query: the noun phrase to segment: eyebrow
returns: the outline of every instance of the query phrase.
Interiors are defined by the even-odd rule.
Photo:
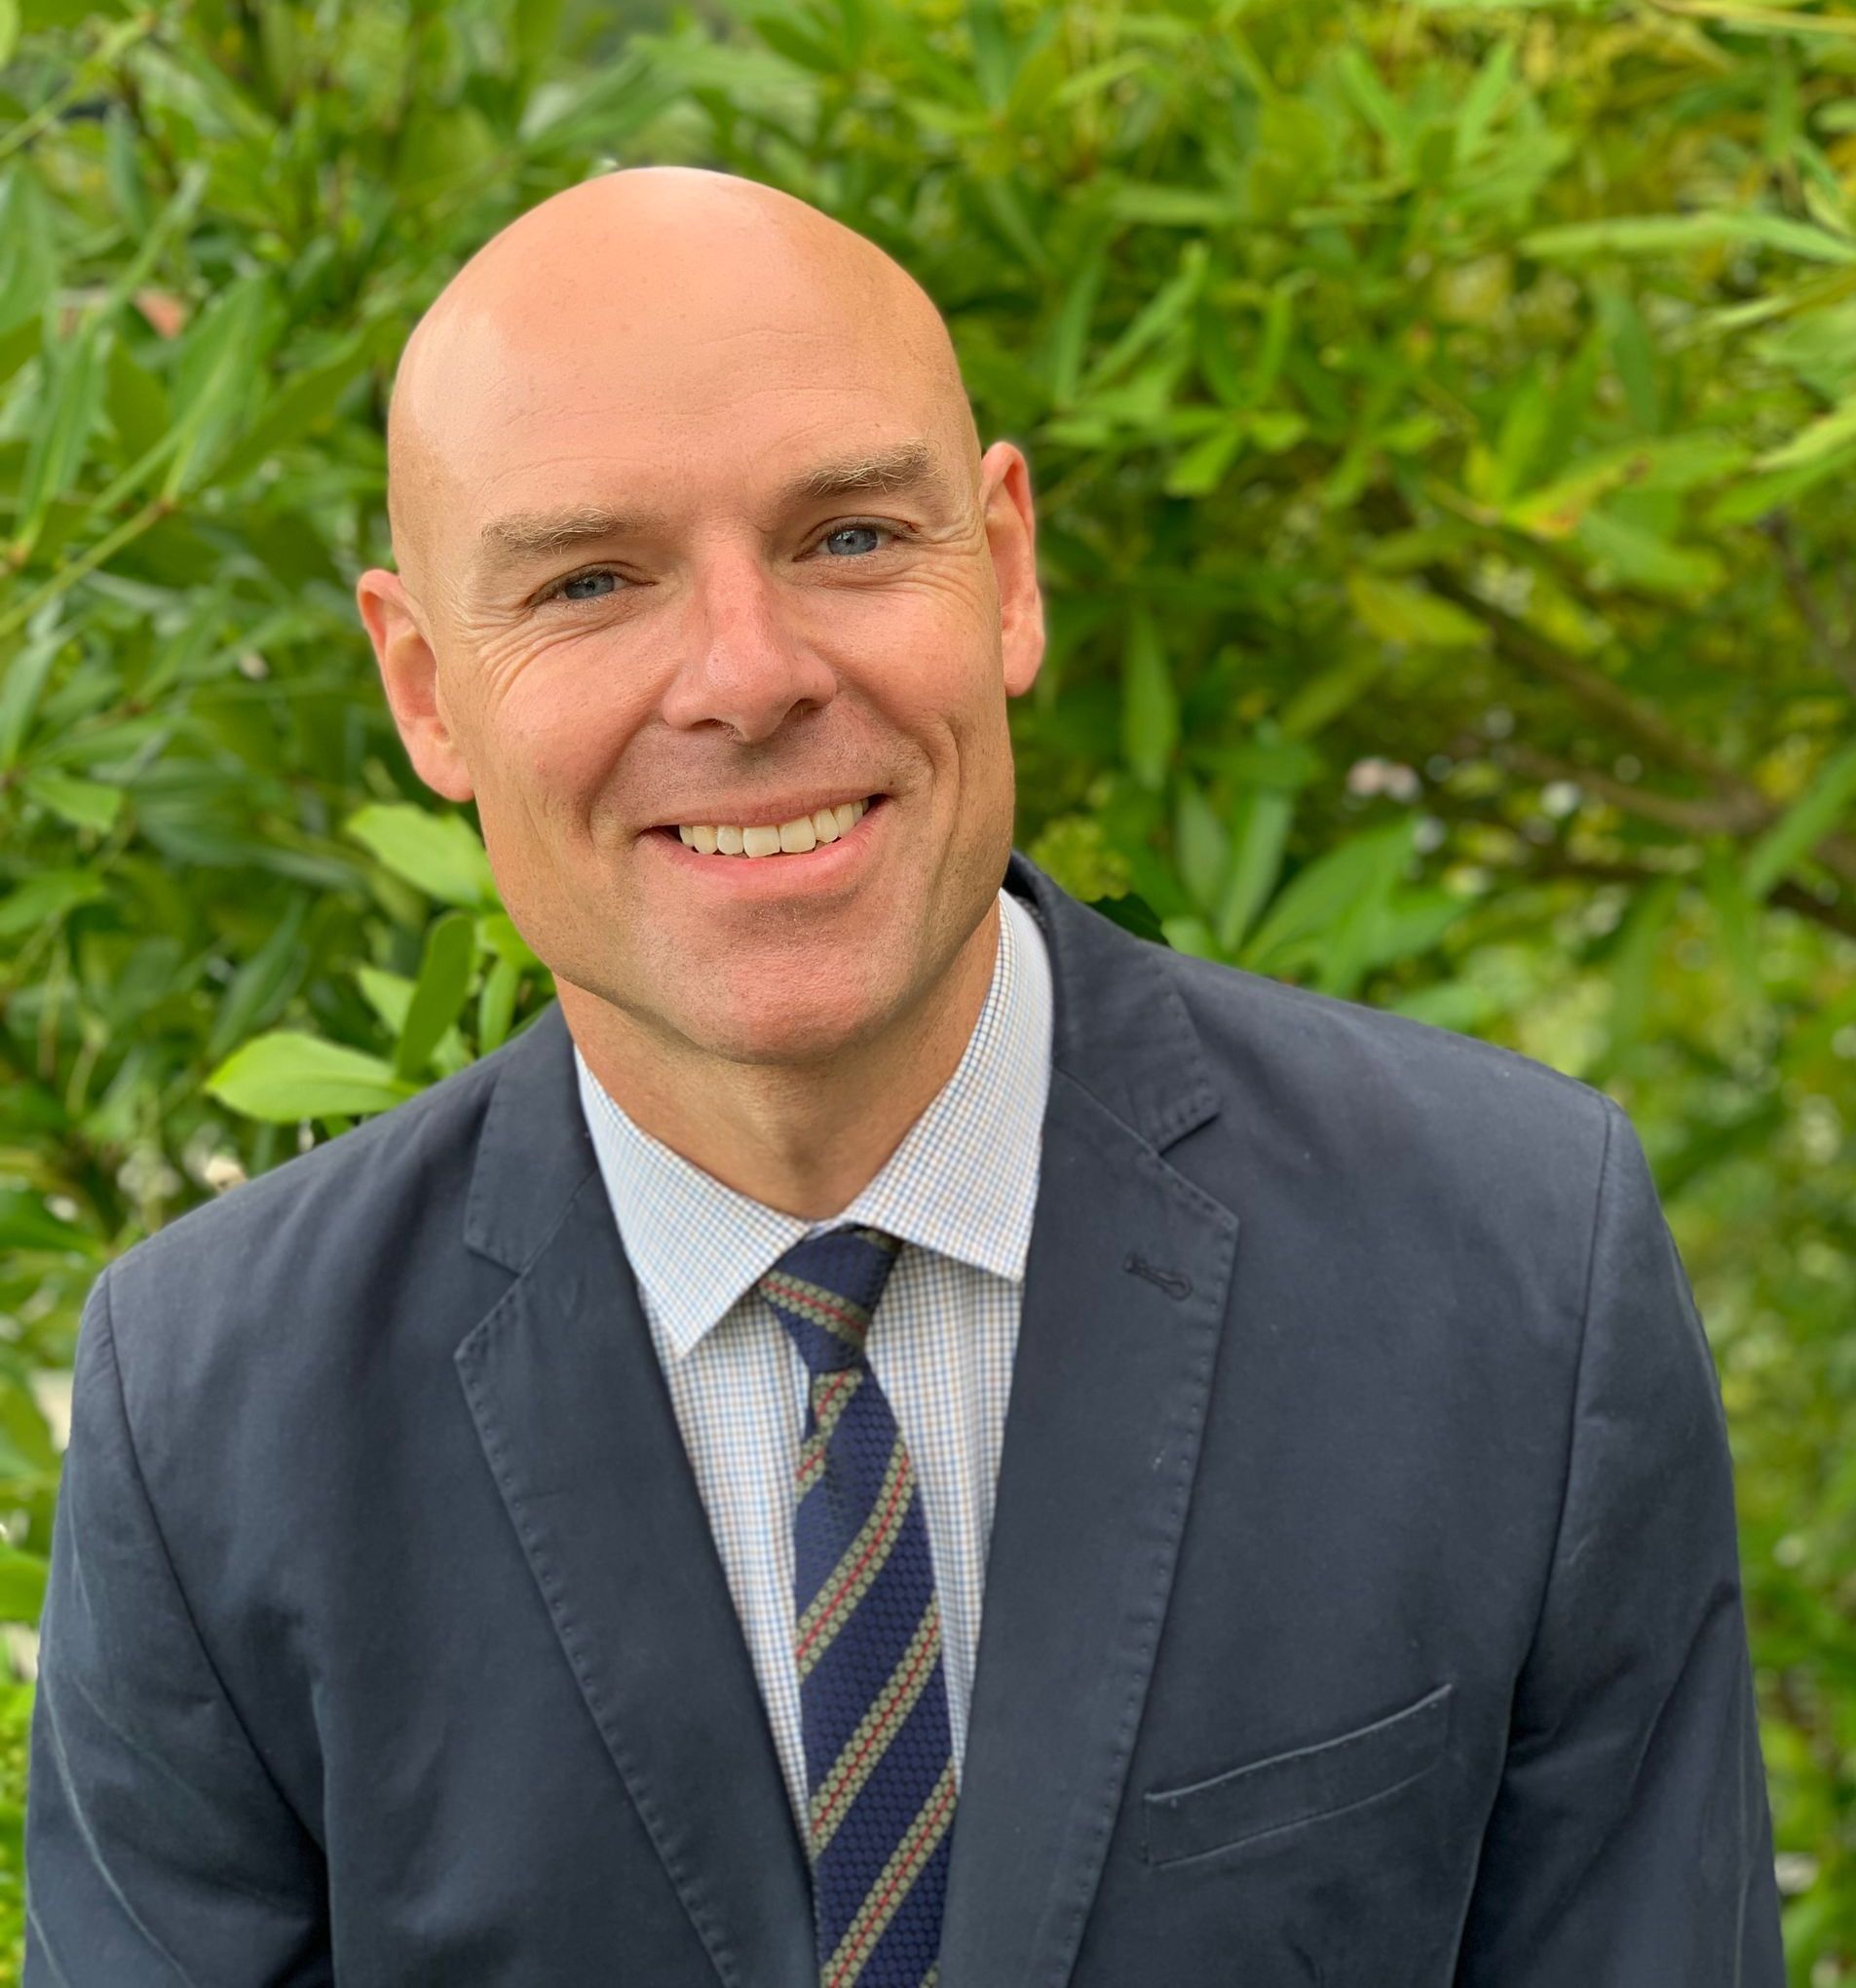
[[[549,511],[517,512],[486,522],[478,536],[478,570],[487,577],[512,565],[617,537],[646,533],[663,525],[663,514],[594,503]],[[945,496],[948,481],[927,440],[914,440],[820,463],[790,479],[775,496],[778,508],[858,494],[892,494],[908,488]]]

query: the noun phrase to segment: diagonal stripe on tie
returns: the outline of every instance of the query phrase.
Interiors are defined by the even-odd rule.
[[[886,1931],[907,1901],[912,1889],[939,1848],[951,1822],[957,1793],[951,1759],[864,1897],[853,1920],[821,1969],[821,1988],[852,1988],[852,1983],[874,1981],[865,1967]],[[903,1978],[913,1979],[913,1968]]]
[[[880,1578],[914,1508],[913,1481],[907,1452],[898,1434],[892,1445],[890,1463],[864,1523],[843,1549],[838,1563],[797,1620],[795,1652],[802,1678],[821,1660],[833,1637]],[[822,1502],[829,1497],[829,1483],[821,1482],[812,1495]],[[826,1445],[826,1473],[830,1463],[830,1445]]]
[[[958,1780],[951,1750],[939,1610],[926,1522],[907,1446],[866,1356],[866,1340],[901,1242],[879,1229],[849,1226],[813,1235],[787,1250],[758,1284],[803,1357],[811,1378],[805,1432],[794,1476],[794,1641],[810,1798],[808,1828],[820,1988],[932,1988]]]
[[[941,1654],[938,1607],[932,1599],[916,1632],[874,1703],[813,1793],[810,1814],[810,1835],[814,1855],[823,1852],[854,1796],[870,1779],[887,1749],[927,1688]]]

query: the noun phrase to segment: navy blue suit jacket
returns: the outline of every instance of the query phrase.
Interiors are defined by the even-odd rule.
[[[1738,1573],[1730,1462],[1715,1367],[1636,1134],[1602,1093],[1511,1051],[1140,941],[1013,854],[1004,882],[1042,915],[1054,970],[1054,1060],[947,1898],[939,1988],[1782,1988],[1778,1905]],[[499,1051],[398,1108],[175,1220],[109,1266],[85,1307],[41,1643],[27,1813],[28,1988],[815,1988],[805,1860],[753,1674],[577,1100],[569,1037],[556,1006]]]

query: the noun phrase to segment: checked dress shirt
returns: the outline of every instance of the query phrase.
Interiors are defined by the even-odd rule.
[[[868,1356],[910,1453],[925,1510],[941,1614],[950,1734],[957,1777],[964,1754],[986,1555],[1038,1179],[1051,1044],[1052,991],[1044,941],[1035,912],[1002,887],[998,952],[988,994],[959,1065],[876,1175],[838,1215],[810,1223],[731,1189],[639,1128],[605,1091],[575,1049],[581,1104],[764,1700],[802,1840],[809,1807],[794,1633],[792,1499],[811,1376],[798,1351],[755,1282],[795,1242],[828,1228],[868,1223],[906,1243],[880,1299]]]

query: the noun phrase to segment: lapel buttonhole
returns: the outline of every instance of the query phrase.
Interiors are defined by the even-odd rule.
[[[1123,1268],[1155,1283],[1171,1298],[1181,1301],[1192,1292],[1191,1281],[1177,1273],[1150,1265],[1134,1251],[1129,1250],[1123,1260]]]

